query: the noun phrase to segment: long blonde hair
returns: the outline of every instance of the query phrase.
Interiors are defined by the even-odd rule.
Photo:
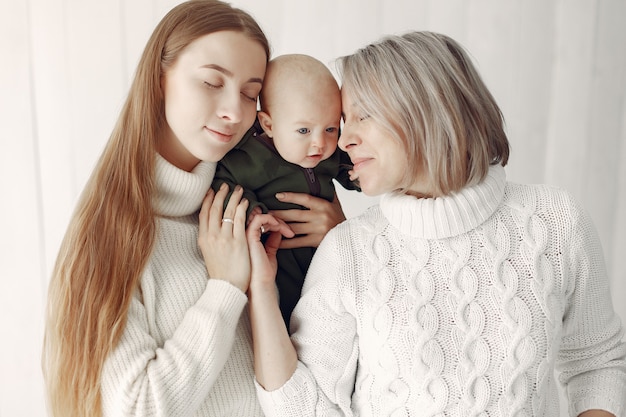
[[[58,254],[49,287],[42,366],[47,390],[48,406],[52,415],[67,417],[101,416],[100,380],[103,364],[110,351],[116,346],[124,329],[131,299],[138,285],[141,273],[152,251],[156,235],[155,213],[152,204],[155,191],[154,176],[158,137],[165,125],[163,94],[161,88],[161,77],[187,45],[201,36],[223,30],[240,31],[264,46],[268,59],[270,54],[268,40],[254,19],[247,13],[222,2],[213,0],[192,0],[174,7],[157,25],[144,50],[126,101],[108,142],[79,200]]]

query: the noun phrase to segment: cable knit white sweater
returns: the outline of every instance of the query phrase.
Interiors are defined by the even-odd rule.
[[[292,317],[292,339],[298,351],[300,363],[292,378],[281,388],[270,393],[257,386],[260,399],[267,416],[532,416],[556,417],[560,414],[555,370],[567,388],[571,416],[592,408],[605,409],[619,416],[626,416],[626,349],[621,322],[612,309],[601,247],[589,218],[566,192],[546,186],[526,186],[506,183],[504,168],[494,165],[484,183],[445,198],[421,199],[394,193],[382,197],[379,205],[331,230],[318,249],[308,273],[302,297]]]
[[[104,364],[101,391],[105,416],[156,416],[179,417],[202,416],[263,416],[257,400],[254,385],[250,328],[246,306],[247,298],[239,289],[221,280],[209,279],[203,259],[197,245],[198,227],[197,212],[210,185],[215,171],[215,164],[202,162],[190,173],[180,170],[157,155],[156,173],[158,196],[154,203],[160,216],[157,242],[129,310],[127,326],[119,343]]]

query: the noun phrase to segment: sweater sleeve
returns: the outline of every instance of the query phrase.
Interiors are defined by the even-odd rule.
[[[255,192],[259,179],[258,171],[264,169],[263,165],[263,161],[259,161],[254,153],[255,145],[255,137],[263,132],[257,120],[253,126],[246,133],[240,142],[227,154],[218,163],[211,187],[217,192],[222,184],[225,183],[229,186],[230,191],[225,201],[225,208],[230,198],[233,190],[236,185],[241,185],[244,189],[244,196],[250,203],[246,214],[248,218],[253,207],[260,206],[263,212],[267,214],[268,210],[266,205],[260,201]]]
[[[119,342],[104,363],[101,390],[104,416],[192,416],[207,396],[229,356],[234,341],[237,324],[248,299],[242,292],[224,281],[209,279],[206,289],[195,305],[188,309],[172,337],[160,347],[150,333],[146,311],[140,290],[134,295],[128,313],[126,327]]]
[[[612,305],[608,278],[605,268],[600,242],[595,229],[587,213],[570,198],[572,229],[569,243],[568,262],[564,267],[565,279],[569,286],[568,297],[568,307],[565,312],[563,325],[564,333],[556,367],[561,371],[561,379],[567,386],[571,415],[577,415],[589,409],[599,409],[608,411],[618,416],[626,415],[626,345],[623,340],[624,332],[620,319],[615,312]]]
[[[226,207],[236,185],[241,185],[244,189],[243,198],[249,199],[249,206],[247,212],[248,217],[254,207],[260,206],[264,214],[268,212],[267,206],[260,201],[247,180],[245,176],[237,176],[234,172],[242,173],[249,169],[245,163],[241,163],[238,159],[233,157],[233,155],[228,155],[218,163],[215,175],[211,187],[217,192],[222,184],[225,183],[229,186],[229,192],[225,200],[224,207]]]
[[[358,352],[358,341],[355,318],[349,301],[349,297],[342,285],[341,265],[351,260],[339,258],[336,248],[337,237],[334,230],[329,232],[319,247],[313,259],[307,274],[301,298],[292,315],[291,321],[292,341],[298,353],[299,362],[296,370],[290,379],[279,389],[269,392],[257,385],[259,399],[266,416],[352,416],[351,399],[354,389]]]
[[[361,189],[358,180],[354,181],[350,180],[349,170],[353,169],[353,165],[348,155],[345,151],[338,149],[337,151],[339,155],[339,161],[338,172],[336,178],[335,178],[338,182],[343,187],[348,190],[355,190],[361,192]]]

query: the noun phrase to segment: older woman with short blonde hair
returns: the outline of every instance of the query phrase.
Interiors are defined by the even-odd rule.
[[[250,305],[259,396],[266,416],[559,416],[560,408],[558,382],[566,387],[569,415],[622,416],[626,413],[626,348],[623,325],[613,309],[601,246],[589,216],[567,191],[544,185],[523,185],[507,182],[504,168],[510,152],[499,108],[459,44],[446,36],[426,31],[384,38],[340,60],[344,125],[338,145],[348,153],[354,165],[352,175],[366,195],[381,195],[380,204],[330,230],[320,246],[309,268],[300,300],[291,317],[291,338],[279,319],[272,285],[272,251],[266,257],[255,233],[248,234],[253,262]]]

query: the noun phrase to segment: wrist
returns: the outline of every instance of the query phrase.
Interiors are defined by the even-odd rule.
[[[262,298],[266,300],[270,300],[274,299],[278,302],[278,291],[275,282],[271,281],[272,282],[252,282],[248,289],[249,297]]]

